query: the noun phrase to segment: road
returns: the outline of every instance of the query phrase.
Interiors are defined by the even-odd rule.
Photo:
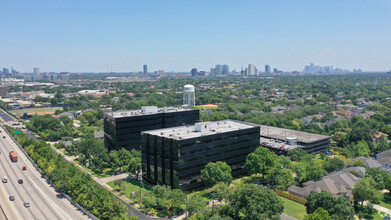
[[[144,214],[133,207],[129,205],[127,205],[128,210],[128,214],[137,216],[140,220],[147,220],[152,219]],[[14,151],[16,152],[18,156],[22,155],[25,159],[30,165],[30,167],[28,167],[28,171],[35,170],[35,169],[31,163],[19,149],[16,145],[15,143],[14,145]],[[3,121],[9,122],[14,120],[14,119],[10,117],[7,113],[0,109],[0,116]],[[37,175],[37,177],[42,181],[45,183],[36,185],[44,185],[49,188],[55,193],[53,194],[57,194],[45,181],[45,179],[39,177],[40,175],[38,171],[36,171]],[[40,139],[36,137],[33,133],[26,129],[22,129],[29,137],[33,137],[39,143]],[[88,218],[79,211],[76,212],[80,215],[78,216],[72,216],[75,218],[68,218],[71,219],[83,219]],[[68,210],[70,206],[74,209],[76,208],[65,199],[66,198],[62,199],[57,198],[57,200],[61,200],[61,202],[66,203],[68,203]],[[8,150],[4,156],[2,151],[0,157],[0,161],[6,156],[9,162],[10,160],[8,156],[9,152]],[[69,160],[62,152],[58,152],[61,153],[65,158],[65,159],[71,162],[73,160]],[[89,172],[79,165],[79,168],[90,174]],[[5,140],[1,140],[2,138],[1,134],[5,131],[2,131],[2,133],[0,133],[0,141],[4,141]],[[98,178],[92,178],[100,184],[104,185],[97,181]],[[0,171],[0,175],[1,179],[4,175],[1,173],[1,169]],[[3,148],[0,142],[0,149],[3,150]],[[52,218],[55,219],[63,219],[61,218]],[[6,140],[10,140],[9,136]],[[25,210],[27,208],[21,207],[25,208],[21,210]],[[65,212],[68,214],[71,212]],[[28,218],[31,219],[35,219],[33,218]],[[42,219],[46,219],[44,218],[39,218]],[[17,148],[18,151],[15,150]],[[0,162],[0,166],[2,165]],[[20,219],[24,219],[26,218],[22,218]],[[29,209],[32,208],[31,206]],[[2,184],[1,181],[0,184]]]
[[[5,112],[2,110],[0,110],[0,116],[2,119],[3,120],[6,122],[14,121],[14,119]]]
[[[7,199],[11,195],[15,197],[15,201],[7,201],[10,203],[13,210],[20,219],[46,219],[50,220],[55,219],[88,219],[87,216],[83,215],[77,208],[55,191],[40,174],[15,143],[7,134],[1,126],[0,143],[0,165],[3,169],[0,169],[0,178],[7,176],[9,182],[1,184]],[[15,151],[18,156],[18,162],[12,162],[9,157],[9,151]],[[24,202],[30,202],[30,207],[28,208],[24,207]],[[18,184],[18,179],[23,179],[23,184]],[[27,167],[27,171],[22,171],[23,166]]]

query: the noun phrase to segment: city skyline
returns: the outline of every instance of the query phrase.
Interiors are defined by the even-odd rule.
[[[16,11],[24,16],[15,16],[11,14],[0,22],[4,32],[0,37],[1,42],[7,42],[0,45],[0,66],[11,66],[22,72],[31,72],[33,67],[40,67],[40,72],[139,72],[145,63],[150,69],[180,72],[187,72],[192,68],[207,70],[219,63],[229,65],[231,70],[239,70],[249,64],[255,64],[261,71],[266,64],[287,71],[302,71],[303,66],[313,63],[323,66],[331,65],[349,69],[361,69],[365,71],[388,71],[390,68],[388,60],[391,55],[391,45],[387,39],[391,32],[388,22],[391,18],[391,1],[377,1],[375,5],[372,1],[333,1],[323,2],[301,1],[295,5],[287,1],[260,2],[254,1],[241,2],[233,1],[186,1],[147,2],[123,1],[106,3],[89,1],[78,2],[73,1],[50,3],[42,1],[19,3],[5,2],[2,8],[6,11]]]

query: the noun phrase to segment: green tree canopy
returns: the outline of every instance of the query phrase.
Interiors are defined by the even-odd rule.
[[[262,174],[264,178],[265,178],[267,174],[269,174],[272,168],[277,166],[282,167],[279,163],[278,156],[265,147],[258,147],[254,152],[249,154],[246,159],[245,166],[248,171],[253,174]]]
[[[327,211],[330,215],[331,215],[332,219],[341,220],[354,220],[354,213],[355,215],[354,209],[351,203],[350,203],[343,198],[342,197],[334,198],[331,193],[324,191],[323,191],[319,193],[311,193],[307,198],[307,203],[305,204],[308,215],[313,213],[320,207]]]
[[[213,162],[209,162],[201,172],[201,178],[205,183],[207,185],[211,186],[219,182],[231,183],[232,179],[231,170],[230,166],[226,163],[224,162],[218,161],[214,163]]]
[[[237,187],[230,199],[230,205],[234,211],[234,216],[230,216],[236,219],[248,219],[257,220],[274,218],[279,215],[283,212],[284,206],[282,201],[275,192],[271,190],[259,185],[249,184],[242,184]]]

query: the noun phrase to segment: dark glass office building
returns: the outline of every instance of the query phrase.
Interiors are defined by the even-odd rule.
[[[151,185],[156,183],[169,185],[173,188],[178,188],[191,189],[201,186],[200,172],[208,162],[224,161],[231,166],[234,176],[240,175],[246,171],[243,169],[247,155],[254,151],[259,146],[260,128],[261,127],[247,123],[229,120],[214,122],[204,122],[189,126],[183,126],[142,132],[142,143],[141,147],[142,155],[142,162],[143,180]]]
[[[141,110],[121,111],[105,113],[104,118],[104,136],[105,146],[110,150],[124,148],[129,149],[140,149],[141,133],[143,131],[172,127],[190,124],[193,124],[199,121],[199,109],[193,109],[172,107],[158,108],[154,106],[141,107],[143,108]]]

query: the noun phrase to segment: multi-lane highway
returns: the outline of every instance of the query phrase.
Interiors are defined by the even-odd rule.
[[[0,182],[2,185],[0,188],[8,199],[9,206],[2,205],[3,208],[9,207],[13,210],[6,210],[15,213],[19,219],[47,219],[51,220],[58,219],[89,219],[67,200],[63,198],[49,185],[23,153],[7,133],[0,126],[0,168],[0,178],[3,179],[5,175],[8,179],[7,183]],[[15,151],[18,157],[18,162],[12,162],[9,156],[9,151]],[[29,202],[30,206],[28,208],[24,206],[24,202]],[[9,198],[10,196],[14,196],[15,200],[10,202]],[[21,167],[26,166],[27,170],[23,171]],[[22,184],[18,183],[19,178],[23,180]]]
[[[5,112],[2,110],[0,110],[0,119],[1,119],[6,122],[9,122],[15,120]]]

